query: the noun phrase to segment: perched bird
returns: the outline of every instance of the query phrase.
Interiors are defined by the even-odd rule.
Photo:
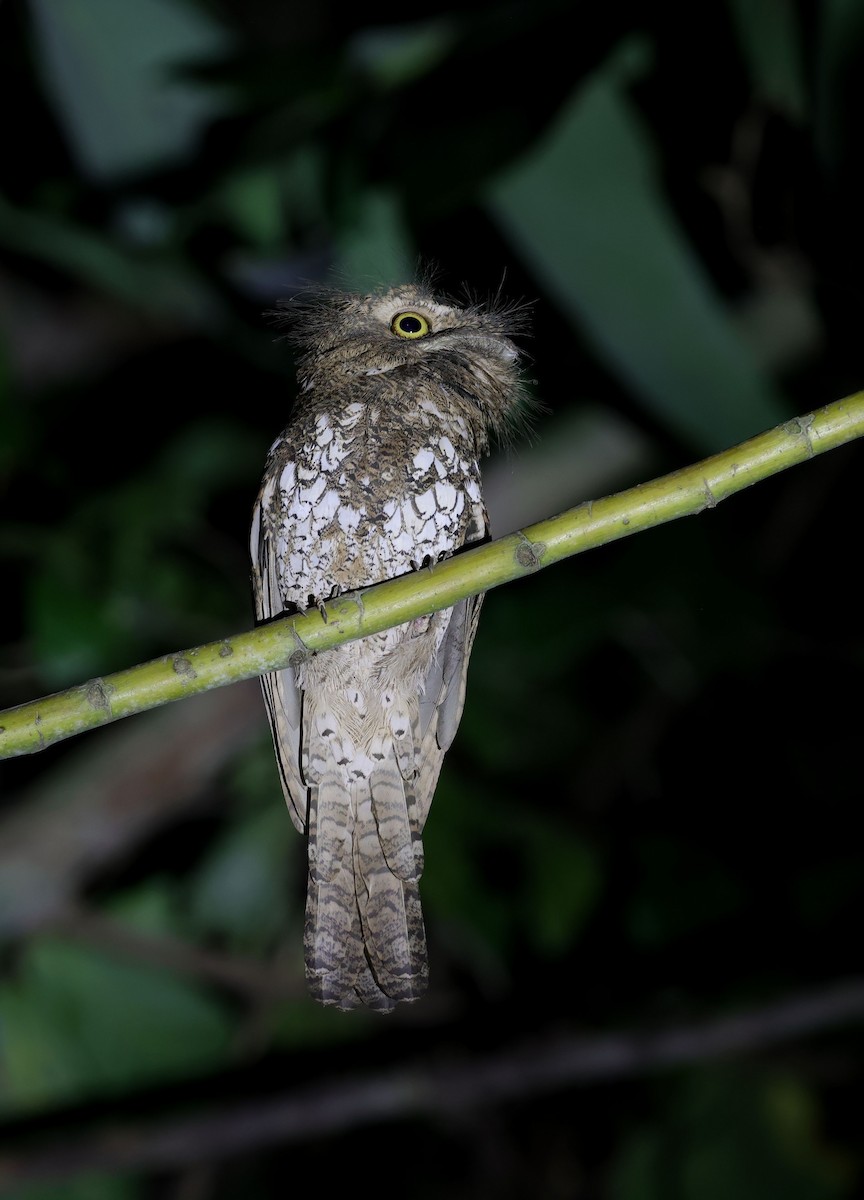
[[[459,306],[437,299],[425,286],[407,285],[366,295],[324,290],[302,297],[287,318],[297,347],[299,391],[288,425],[270,449],[251,529],[253,584],[258,622],[321,605],[329,598],[428,566],[489,536],[478,461],[488,450],[490,434],[506,434],[521,409],[518,355],[509,335],[519,330],[519,309],[493,304]],[[482,596],[263,675],[262,684],[286,800],[294,825],[308,836],[308,882],[305,937],[306,972],[310,993],[325,1004],[386,1010],[423,994],[429,973],[418,882],[424,866],[421,836],[441,766],[462,714],[467,668]]]

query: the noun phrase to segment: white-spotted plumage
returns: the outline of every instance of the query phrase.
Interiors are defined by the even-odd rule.
[[[289,425],[272,446],[252,522],[251,548],[257,617],[263,621],[437,562],[488,535],[478,464],[491,431],[503,429],[520,399],[511,313],[441,303],[422,287],[409,286],[367,296],[321,293],[300,307],[294,336],[303,351],[298,364],[301,389]],[[315,998],[347,1009],[361,1003],[384,1010],[424,992],[428,971],[418,881],[423,868],[422,832],[444,755],[461,717],[467,666],[481,601],[478,597],[311,658],[262,679],[286,801],[297,828],[308,834],[309,878],[305,945],[307,980]]]

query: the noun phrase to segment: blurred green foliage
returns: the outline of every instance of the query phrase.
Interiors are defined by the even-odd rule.
[[[366,289],[432,267],[442,289],[532,301],[527,373],[544,408],[531,441],[496,456],[486,477],[497,532],[682,464],[861,387],[861,7],[841,0],[715,0],[692,7],[495,0],[416,13],[385,2],[349,9],[272,0],[23,0],[0,6],[0,86],[6,123],[0,181],[0,537],[5,626],[0,652],[0,707],[250,626],[246,529],[265,454],[290,410],[294,365],[270,314],[279,299],[320,278]],[[86,905],[129,933],[127,952],[56,928],[11,930],[0,950],[0,1107],[15,1154],[118,1112],[164,1114],[411,1061],[537,1041],[562,1028],[601,1031],[682,1022],[860,975],[864,858],[859,847],[861,638],[857,572],[860,448],[852,446],[733,499],[721,509],[574,560],[487,597],[469,679],[468,705],[427,825],[424,897],[434,975],[429,1000],[390,1020],[318,1010],[302,992],[303,847],[285,812],[264,720],[226,767],[205,771],[218,746],[188,747],[202,777],[192,809],[156,735],[134,771],[151,794],[177,788],[177,818],[117,849],[111,869],[79,863],[61,802],[42,854]],[[153,1195],[276,1196],[327,1158],[333,1191],[399,1168],[415,1195],[605,1200],[842,1200],[861,1191],[863,1086],[861,1032],[853,1027],[755,1056],[520,1098],[480,1114],[365,1128],[182,1172],[105,1172],[15,1189],[29,1200],[140,1200]],[[6,850],[25,845],[44,779],[55,795],[112,744],[109,730],[3,767],[0,820],[22,820]],[[256,994],[146,958],[136,932],[295,984]]]
[[[622,1150],[609,1195],[634,1200],[660,1200],[671,1195],[687,1200],[721,1200],[734,1194],[748,1200],[774,1195],[796,1198],[830,1198],[846,1195],[851,1181],[848,1166],[822,1142],[810,1094],[793,1078],[769,1076],[750,1080],[743,1073],[721,1068],[709,1075],[693,1075],[683,1079],[661,1107],[661,1120],[631,1137]]]
[[[5,1108],[38,1106],[125,1089],[130,1085],[201,1070],[223,1059],[230,1043],[231,1024],[217,1000],[164,973],[110,960],[90,949],[43,938],[30,945],[20,964],[17,979],[6,988],[0,1000],[5,1072]],[[167,898],[157,884],[146,893],[123,896],[122,915],[136,928],[143,915],[147,927],[174,927],[164,910]]]

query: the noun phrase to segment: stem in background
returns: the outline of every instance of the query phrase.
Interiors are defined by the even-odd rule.
[[[624,1030],[578,1036],[563,1034],[535,1040],[529,1045],[505,1047],[490,1055],[447,1054],[355,1078],[341,1076],[281,1093],[177,1114],[148,1122],[133,1117],[72,1138],[58,1125],[47,1136],[43,1124],[39,1141],[30,1148],[0,1150],[0,1196],[15,1196],[25,1184],[98,1172],[179,1170],[203,1161],[213,1163],[268,1146],[280,1146],[335,1135],[385,1121],[402,1121],[420,1117],[452,1120],[497,1105],[576,1086],[645,1076],[653,1072],[736,1054],[761,1051],[826,1030],[860,1022],[864,1016],[864,980],[852,979],[727,1015],[721,1015],[656,1031]]]

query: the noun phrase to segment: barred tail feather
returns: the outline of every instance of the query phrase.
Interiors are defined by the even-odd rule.
[[[402,856],[403,877],[395,873],[387,859],[380,835],[376,810],[385,807],[377,788],[358,796],[354,844],[356,894],[365,943],[372,970],[381,989],[394,1000],[413,1000],[424,994],[428,981],[428,959],[416,868],[404,794],[401,798]],[[395,814],[391,811],[388,821],[395,822]]]
[[[305,946],[307,983],[315,999],[347,1010],[361,1004],[386,1012],[398,1001],[415,999],[425,991],[428,979],[426,943],[417,881],[422,845],[409,817],[410,793],[405,786],[392,747],[369,773],[348,784],[344,765],[336,762],[337,745],[333,738],[327,746],[317,745],[311,757],[320,765],[309,793],[309,874],[307,898]]]

